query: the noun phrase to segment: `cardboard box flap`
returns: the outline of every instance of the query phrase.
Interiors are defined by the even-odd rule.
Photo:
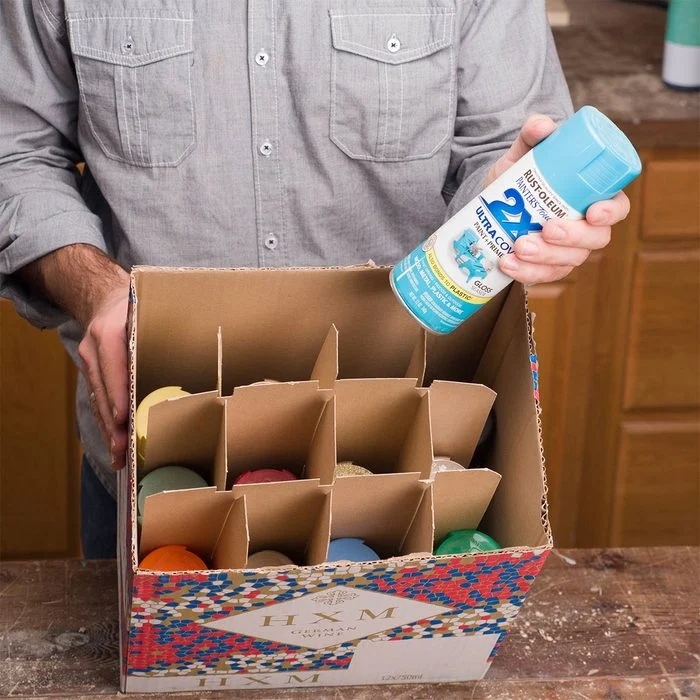
[[[230,507],[221,529],[211,557],[213,568],[218,569],[238,569],[246,566],[248,556],[249,536],[246,509],[246,500],[244,496],[234,500]]]
[[[324,341],[313,368],[311,372],[310,378],[319,382],[320,389],[332,389],[335,381],[338,375],[338,331],[334,324],[332,325]]]
[[[214,464],[219,436],[223,423],[223,402],[215,391],[165,400],[150,407],[148,415],[148,432],[142,476],[158,467],[169,465],[176,465],[189,467],[201,474],[210,484],[214,484]]]
[[[286,555],[299,565],[305,564],[310,540],[328,494],[328,489],[320,486],[318,480],[302,480],[285,482],[242,485],[233,486],[232,493],[235,498],[246,497],[246,508],[249,537],[249,555],[262,550],[270,549],[278,551]]]
[[[490,461],[502,476],[502,481],[486,514],[485,523],[489,533],[505,547],[517,546],[540,547],[553,545],[547,515],[545,470],[540,435],[539,408],[535,398],[531,362],[528,319],[526,315],[526,296],[521,285],[511,285],[511,290],[494,330],[475,378],[493,388],[498,395],[494,405],[498,430]]]
[[[488,469],[469,469],[465,471],[444,472],[435,474],[432,490],[435,525],[435,541],[438,545],[450,531],[461,529],[477,529],[501,480],[500,474]]]
[[[435,526],[434,524],[433,485],[431,482],[424,492],[419,506],[405,538],[401,546],[401,555],[432,553],[433,551],[434,533]]]
[[[414,379],[351,379],[337,381],[335,385],[336,403],[336,436],[338,461],[351,461],[376,473],[387,473],[399,471],[405,443],[415,424],[416,414],[423,398],[416,388]]]
[[[232,493],[218,491],[213,487],[164,492],[148,496],[145,500],[140,541],[140,553],[142,557],[158,547],[166,545],[184,545],[205,559],[210,559],[234,497]]]
[[[294,383],[279,383],[240,387],[236,388],[233,395],[224,399],[227,403],[227,434],[228,480],[230,484],[240,473],[261,468],[287,469],[302,478],[311,449],[311,444],[326,403],[334,395],[330,390],[319,390],[317,381]],[[315,451],[313,456],[329,458],[332,447],[322,451]],[[332,442],[332,436],[325,432],[318,437]]]
[[[399,555],[428,484],[419,480],[420,474],[381,474],[366,476],[352,476],[336,479],[333,489],[331,521],[331,539],[350,537],[362,539],[383,558]]]
[[[469,467],[478,441],[496,397],[495,392],[483,385],[441,381],[434,381],[430,387],[430,410],[434,455],[439,456],[446,456],[465,467]]]

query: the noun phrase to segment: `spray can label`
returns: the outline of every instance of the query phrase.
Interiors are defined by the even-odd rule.
[[[531,151],[449,220],[423,244],[414,250],[391,271],[391,284],[398,297],[415,318],[427,329],[437,333],[450,333],[513,280],[498,269],[498,259],[512,252],[516,240],[522,236],[538,234],[548,219],[581,219],[582,215],[557,196],[537,167],[534,156]]]

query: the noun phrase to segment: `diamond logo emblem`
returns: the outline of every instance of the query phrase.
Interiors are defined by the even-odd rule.
[[[361,638],[400,626],[452,612],[450,608],[385,594],[343,586],[338,586],[287,601],[258,608],[207,623],[204,626],[225,631],[313,649],[320,649]]]

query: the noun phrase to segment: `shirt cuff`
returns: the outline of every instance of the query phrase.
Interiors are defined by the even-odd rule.
[[[17,237],[0,252],[0,296],[8,299],[14,304],[18,314],[34,325],[40,328],[54,328],[70,319],[69,315],[42,297],[28,289],[20,281],[15,273],[26,265],[41,257],[65,246],[76,244],[89,244],[106,253],[106,244],[101,230],[93,225],[94,216],[85,212],[73,211],[58,214],[36,224],[31,231],[26,231]]]

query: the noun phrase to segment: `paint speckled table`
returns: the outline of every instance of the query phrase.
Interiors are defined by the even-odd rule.
[[[435,685],[212,692],[205,695],[186,693],[175,697],[234,698],[330,698],[336,700],[416,700],[464,698],[561,699],[580,698],[618,700],[625,698],[659,699],[700,698],[700,548],[679,547],[556,551],[549,558],[486,679],[473,683]],[[0,697],[66,697],[78,700],[96,696],[118,696],[116,563],[112,561],[50,560],[0,563]]]

